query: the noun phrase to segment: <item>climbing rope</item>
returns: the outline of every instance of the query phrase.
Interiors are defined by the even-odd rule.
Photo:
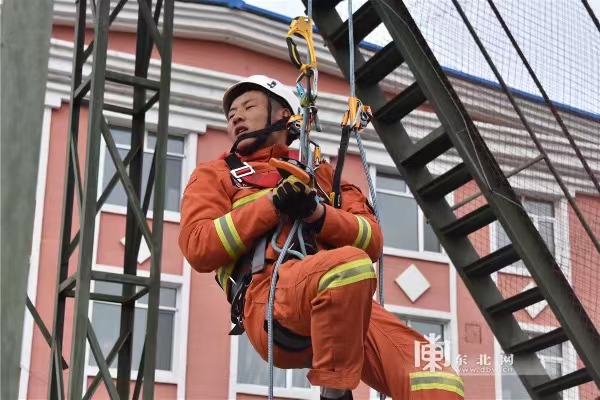
[[[366,157],[366,153],[360,137],[360,130],[363,129],[370,120],[372,116],[370,109],[362,104],[356,97],[355,88],[355,69],[354,52],[353,17],[352,0],[348,0],[348,18],[349,52],[349,73],[350,95],[348,102],[350,111],[352,106],[356,103],[357,111],[355,115],[355,120],[358,118],[358,109],[362,109],[362,116],[360,121],[355,121],[352,127],[353,134],[356,140],[368,185],[373,208],[378,224],[381,223],[377,202],[377,198]],[[381,253],[378,262],[378,292],[380,305],[384,307],[384,285],[383,276],[384,270],[383,253]],[[379,393],[380,400],[385,400],[386,395]],[[349,120],[352,116],[349,111]]]
[[[308,0],[308,16],[300,16],[292,20],[286,39],[291,61],[301,73],[296,81],[296,87],[302,108],[301,115],[292,117],[296,122],[301,119],[300,133],[299,137],[300,141],[299,162],[305,166],[308,177],[308,185],[313,188],[316,182],[314,176],[315,162],[319,163],[320,151],[318,145],[310,140],[310,130],[313,123],[318,131],[320,128],[315,103],[317,95],[318,72],[313,40],[312,24],[312,0]],[[282,248],[277,247],[277,241],[287,221],[286,217],[282,218],[271,241],[271,245],[279,254],[272,273],[266,316],[267,320],[268,346],[269,383],[268,396],[269,400],[273,400],[274,374],[273,339],[273,313],[275,294],[279,269],[287,254],[302,259],[307,255],[306,247],[303,236],[303,221],[295,220]],[[303,63],[296,44],[293,39],[295,35],[302,38],[306,41],[308,49],[307,62]],[[297,235],[300,252],[291,249],[292,239]],[[301,83],[304,79],[306,87]],[[313,148],[311,152],[311,144],[313,144]]]
[[[378,223],[382,222],[381,221],[377,204],[377,198],[366,157],[366,153],[360,137],[360,131],[365,128],[372,118],[371,109],[363,104],[356,96],[355,73],[355,65],[354,54],[355,50],[353,28],[353,17],[352,0],[348,0],[348,31],[349,53],[349,74],[350,96],[348,99],[349,108],[342,121],[342,125],[349,126],[356,140],[366,178],[368,183],[371,200],[374,212]],[[378,265],[378,287],[379,301],[382,306],[384,305],[383,276],[383,254],[380,254]]]

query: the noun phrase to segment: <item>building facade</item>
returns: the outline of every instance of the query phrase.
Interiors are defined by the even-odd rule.
[[[212,275],[195,273],[180,254],[178,243],[180,198],[188,178],[198,163],[215,159],[230,148],[220,102],[224,90],[238,79],[253,74],[267,74],[293,87],[298,73],[289,60],[284,38],[290,22],[266,11],[238,9],[220,5],[177,3],[175,17],[167,171],[167,182],[156,380],[156,399],[259,399],[266,396],[268,379],[266,365],[254,352],[245,336],[227,336],[230,328],[228,303]],[[385,240],[385,264],[384,287],[386,308],[423,335],[434,334],[443,345],[446,358],[464,378],[466,399],[521,399],[523,394],[517,377],[510,373],[510,358],[503,355],[486,323],[442,248],[382,144],[370,129],[364,135],[369,172],[375,184]],[[33,244],[28,293],[47,325],[52,321],[66,157],[73,38],[74,6],[71,0],[56,0],[41,148]],[[545,171],[521,175],[511,181],[523,198],[523,203],[572,282],[585,282],[590,266],[600,264],[599,255],[586,253],[587,245],[569,245],[584,236],[566,200],[552,184],[531,186],[531,180],[546,181]],[[335,164],[339,142],[340,123],[349,90],[323,43],[316,38],[319,63],[319,114],[325,131],[313,133],[325,156]],[[122,186],[116,187],[96,219],[94,269],[119,272],[124,258],[126,199]],[[50,351],[41,333],[27,315],[24,330],[20,399],[46,399]],[[500,102],[496,89],[456,77],[452,78],[459,94],[467,96],[482,133],[494,143],[494,135],[524,136],[508,115],[498,111],[493,118],[486,110]],[[108,69],[131,73],[134,67],[136,8],[130,1],[113,25],[109,40]],[[118,335],[119,306],[93,301],[89,315],[103,350],[108,352]],[[318,388],[311,388],[302,370],[277,371],[275,377],[277,398],[318,399]],[[539,354],[550,375],[565,374],[581,367],[569,343]],[[533,335],[553,329],[557,323],[546,304],[540,302],[517,314],[518,321]],[[530,288],[533,282],[522,265],[514,265],[497,274],[497,283],[507,296]],[[500,226],[493,224],[477,232],[472,240],[480,255],[487,254],[508,242]],[[368,193],[367,181],[356,146],[351,144],[343,176]],[[122,156],[128,151],[130,121],[117,114],[105,113]],[[574,172],[567,182],[591,219],[600,212],[600,198],[587,194]],[[143,297],[136,305],[133,366],[140,360],[147,306]],[[148,175],[155,139],[157,112],[154,108],[147,113],[144,178]],[[416,139],[435,128],[435,115],[426,106],[411,116]],[[598,133],[600,120],[574,115],[570,119],[586,134]],[[101,151],[100,180],[102,190],[115,169],[105,148]],[[125,105],[127,92],[121,87],[107,85],[106,97],[112,103]],[[591,399],[600,394],[591,384],[569,392],[565,398]],[[457,191],[448,201],[457,204],[478,191],[473,182]],[[407,74],[400,69],[386,81],[390,92],[408,82]],[[67,310],[63,356],[69,360],[72,304]],[[590,287],[577,287],[590,309],[598,311],[590,291],[598,287],[599,277]],[[149,252],[143,241],[138,258],[140,274],[148,273]],[[357,399],[374,399],[378,395],[363,384],[354,392]],[[432,168],[444,171],[457,162],[450,157],[436,161]],[[90,352],[86,366],[88,384],[98,371]],[[483,199],[479,198],[457,209],[459,216],[482,204]],[[110,294],[116,287],[99,281],[92,290]],[[159,77],[158,63],[150,62],[149,77]],[[518,159],[505,158],[506,171],[518,166]],[[85,137],[79,143],[81,163],[85,157]],[[85,110],[80,120],[82,133],[88,125]],[[109,398],[102,386],[94,398]],[[532,102],[524,105],[533,113],[539,106]],[[600,222],[596,221],[592,228],[600,235]],[[510,154],[516,151],[508,147],[502,151]]]

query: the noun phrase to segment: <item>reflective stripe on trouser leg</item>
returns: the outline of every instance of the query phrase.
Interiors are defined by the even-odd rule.
[[[342,264],[330,270],[321,277],[318,287],[318,294],[330,288],[338,287],[350,284],[367,279],[375,279],[376,277],[372,262],[369,258],[363,258]]]
[[[464,387],[462,379],[458,376],[450,373],[442,372],[432,372],[421,371],[417,372],[409,373],[411,389],[412,391],[427,390],[441,390],[455,393],[464,396]]]

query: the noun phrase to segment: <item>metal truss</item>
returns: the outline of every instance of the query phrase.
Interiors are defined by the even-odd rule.
[[[111,0],[77,0],[67,155],[67,162],[54,314],[52,333],[45,336],[51,347],[51,356],[48,395],[49,399],[63,399],[65,395],[62,369],[69,367],[68,399],[90,399],[102,380],[112,400],[130,398],[130,388],[135,301],[148,293],[148,313],[145,337],[133,398],[153,399],[154,391],[163,228],[172,47],[174,0],[157,0],[154,8],[151,0],[138,0],[138,19],[134,75],[107,70],[109,27],[128,0],[119,0],[111,11]],[[123,273],[107,273],[93,270],[94,231],[98,212],[118,182],[122,183],[127,196],[126,237]],[[88,316],[89,304],[94,299],[121,305],[120,335],[105,359],[102,353],[96,334]],[[146,112],[157,103],[159,112],[156,146],[143,201],[141,198],[143,151]],[[123,160],[119,154],[103,111],[110,111],[131,117],[131,150]],[[132,107],[125,107],[105,102],[105,87],[107,82],[133,87]],[[103,138],[117,171],[98,198],[100,151]],[[71,336],[72,341],[69,365],[62,359],[67,300],[74,299],[74,311]],[[86,144],[87,148],[82,178],[77,146],[80,139],[79,124],[82,106],[88,106],[89,110]],[[149,277],[137,276],[137,256],[142,236],[151,252]],[[86,352],[88,344],[100,370],[83,394]],[[121,296],[91,292],[91,281],[102,281],[122,284]],[[156,81],[147,78],[152,49],[155,45],[160,59],[160,79]],[[89,5],[93,17],[94,37],[92,43],[85,45],[86,10]],[[108,367],[118,355],[117,381],[115,386]],[[152,230],[148,224],[146,216],[154,188]],[[91,55],[91,70],[90,76],[83,77],[83,67]],[[69,275],[69,266],[77,249],[76,271]],[[79,230],[73,235],[74,222],[79,224]],[[162,13],[161,28],[157,25]]]

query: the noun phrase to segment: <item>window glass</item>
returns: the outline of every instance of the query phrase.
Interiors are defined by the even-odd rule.
[[[407,186],[404,180],[398,176],[393,175],[389,174],[377,173],[377,189],[391,190],[403,193],[407,193]]]
[[[529,199],[524,199],[522,202],[523,205],[528,214],[539,216],[548,217],[554,217],[554,208],[552,202],[540,201]]]
[[[377,201],[381,217],[381,226],[384,238],[384,246],[414,251],[441,252],[441,248],[438,238],[419,210],[416,200],[412,196],[404,180],[397,175],[381,173],[377,173],[376,178]],[[422,230],[419,229],[419,218],[422,218]]]
[[[238,360],[237,383],[251,384],[267,386],[269,384],[268,365],[256,352],[245,334],[239,336],[238,343]],[[286,388],[286,371],[278,368],[274,368],[274,387]]]
[[[169,136],[167,144],[167,152],[169,153],[184,154],[184,138],[179,136]],[[154,151],[156,146],[157,136],[153,133],[148,133],[147,147],[149,151]]]
[[[430,322],[419,320],[409,320],[409,326],[425,336],[433,335],[440,338],[439,342],[443,342],[444,340],[443,324],[434,322]]]
[[[424,226],[424,251],[437,252],[437,253],[441,252],[441,248],[440,243],[432,228],[430,224],[425,221],[423,226]]]
[[[261,358],[252,346],[245,334],[239,336],[238,343],[238,365],[237,382],[241,384],[251,384],[265,386],[269,385],[268,363]],[[282,370],[284,369],[274,368],[274,387],[285,388],[310,388],[311,386],[306,377],[308,369]]]
[[[113,139],[117,145],[123,145],[128,147],[130,146],[131,136],[131,131],[125,128],[116,127],[112,127],[110,128],[112,135]]]
[[[294,369],[292,372],[292,386],[295,388],[309,388],[311,387],[310,383],[306,377],[307,373],[308,373],[309,369]]]
[[[546,244],[553,255],[555,254],[555,225],[553,203],[524,199],[522,203],[529,216]],[[507,234],[499,222],[496,222],[496,248],[501,248],[511,243],[511,242]],[[523,261],[519,261],[512,266],[517,266],[524,267]]]
[[[166,163],[165,200],[165,210],[179,212],[182,181],[182,174],[184,151],[184,138],[170,135],[168,139],[168,152],[171,153],[167,156]],[[149,134],[148,139],[148,148],[144,151],[143,160],[140,203],[142,205],[153,159],[153,153],[156,140],[156,136]],[[118,150],[122,160],[124,159],[129,151],[130,145],[130,132],[123,129],[116,129],[112,128],[113,136],[118,137]],[[119,181],[116,185],[107,199],[106,204],[110,204],[122,206],[127,206],[127,197],[122,183]],[[107,149],[104,162],[103,190],[117,170]],[[153,199],[154,187],[150,200],[149,209],[153,210]]]
[[[176,299],[177,289],[172,288],[160,287],[160,305],[167,307],[176,307]],[[148,293],[138,300],[140,304],[147,304],[148,300]],[[138,288],[138,290],[140,289],[142,288]]]
[[[544,240],[544,241],[553,255],[555,254],[554,235],[554,222],[550,221],[540,221],[538,224],[538,229],[540,234]]]
[[[104,357],[106,357],[114,345],[120,334],[120,319],[121,307],[117,304],[94,301],[92,313],[92,323]],[[159,312],[156,357],[156,369],[168,371],[172,370],[173,344],[175,320],[175,310],[161,309]],[[134,320],[132,358],[132,370],[138,369],[146,331],[147,311],[145,307],[136,306]],[[97,281],[94,284],[94,292],[115,295],[121,295],[121,284]],[[161,288],[161,307],[166,306],[175,307],[176,289],[170,288]],[[90,350],[89,365],[97,366],[96,360]],[[118,364],[118,356],[110,366],[116,368]],[[143,304],[141,298],[137,305]]]
[[[404,249],[418,251],[418,217],[416,201],[412,198],[381,193],[378,193],[378,204],[381,214],[381,226],[384,238],[384,245]]]

